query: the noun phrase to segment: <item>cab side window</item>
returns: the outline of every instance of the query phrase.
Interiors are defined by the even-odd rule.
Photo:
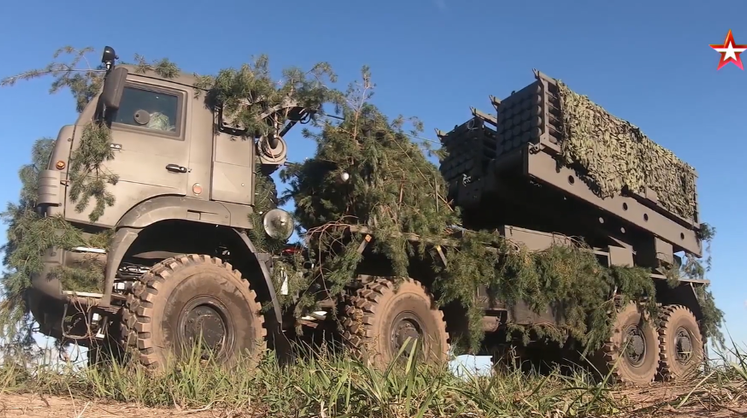
[[[179,120],[179,96],[158,91],[151,91],[128,86],[124,89],[119,108],[112,117],[112,122],[174,135],[180,131],[178,126]]]

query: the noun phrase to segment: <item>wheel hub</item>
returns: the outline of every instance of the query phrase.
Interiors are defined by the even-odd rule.
[[[683,328],[679,328],[675,336],[675,354],[677,361],[684,363],[688,361],[692,354],[693,345],[692,344],[692,340],[689,332]]]
[[[393,322],[391,338],[391,347],[394,355],[398,355],[396,354],[406,346],[403,356],[409,356],[413,344],[420,340],[422,335],[422,327],[418,318],[411,314],[407,313],[401,313]]]
[[[206,300],[198,300],[187,306],[182,315],[180,330],[180,338],[185,345],[187,350],[191,350],[196,342],[200,341],[201,356],[205,358],[209,357],[212,352],[213,355],[222,353],[224,348],[228,332],[228,328],[226,319],[224,315],[218,307]]]
[[[646,340],[642,331],[638,327],[634,326],[627,329],[626,338],[627,347],[625,351],[625,357],[632,365],[637,366],[641,365],[645,359],[646,349]]]

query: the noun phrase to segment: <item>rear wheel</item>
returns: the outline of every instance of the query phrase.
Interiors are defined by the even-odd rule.
[[[663,379],[668,381],[679,380],[687,380],[696,376],[704,359],[704,346],[699,326],[694,315],[687,307],[679,305],[668,305],[661,310],[660,317],[661,324],[659,330],[660,356],[660,373]]]
[[[449,339],[442,311],[436,307],[432,297],[422,284],[408,277],[396,287],[391,278],[363,276],[359,280],[365,284],[348,296],[344,309],[344,318],[342,323],[344,340],[356,350],[362,357],[378,367],[385,368],[403,351],[402,356],[406,358],[412,349],[412,344],[417,342],[421,359],[431,362],[442,363],[448,361]]]
[[[127,300],[124,316],[124,333],[130,346],[134,346],[139,362],[150,368],[162,368],[171,357],[184,358],[194,353],[193,349],[200,349],[199,355],[204,359],[210,358],[224,364],[233,364],[240,355],[247,355],[247,360],[257,360],[266,351],[264,320],[255,292],[250,289],[249,284],[231,265],[215,257],[193,254],[169,258],[155,265],[134,287]]]
[[[639,310],[635,303],[629,303],[617,314],[613,327],[613,333],[609,340],[605,343],[599,354],[598,367],[603,374],[611,373],[611,377],[616,383],[639,386],[647,385],[653,381],[656,376],[659,362],[659,344],[657,331],[647,315]]]

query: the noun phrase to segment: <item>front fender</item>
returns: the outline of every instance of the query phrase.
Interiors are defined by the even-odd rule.
[[[276,294],[268,266],[260,259],[256,248],[243,230],[252,227],[249,217],[251,207],[173,196],[161,196],[141,203],[129,210],[119,221],[109,249],[105,274],[105,292],[101,302],[101,306],[110,306],[114,282],[118,268],[131,245],[135,242],[141,230],[158,222],[169,220],[182,220],[230,227],[251,254],[255,256],[272,302],[275,319],[278,326],[282,328],[282,309]]]
[[[142,202],[132,208],[124,214],[117,224],[117,228],[124,227],[141,229],[158,222],[166,220],[183,220],[231,227],[248,229],[252,227],[249,216],[252,212],[252,207],[204,200],[180,196],[160,196]]]

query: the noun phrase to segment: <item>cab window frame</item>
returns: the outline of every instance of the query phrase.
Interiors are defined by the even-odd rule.
[[[175,140],[184,141],[184,134],[185,92],[181,90],[172,89],[159,86],[155,86],[129,81],[125,84],[124,88],[138,90],[150,93],[168,95],[177,98],[176,115],[176,119],[174,123],[175,131],[166,131],[139,126],[111,120],[111,128],[114,130],[124,131],[152,136],[157,136]]]

